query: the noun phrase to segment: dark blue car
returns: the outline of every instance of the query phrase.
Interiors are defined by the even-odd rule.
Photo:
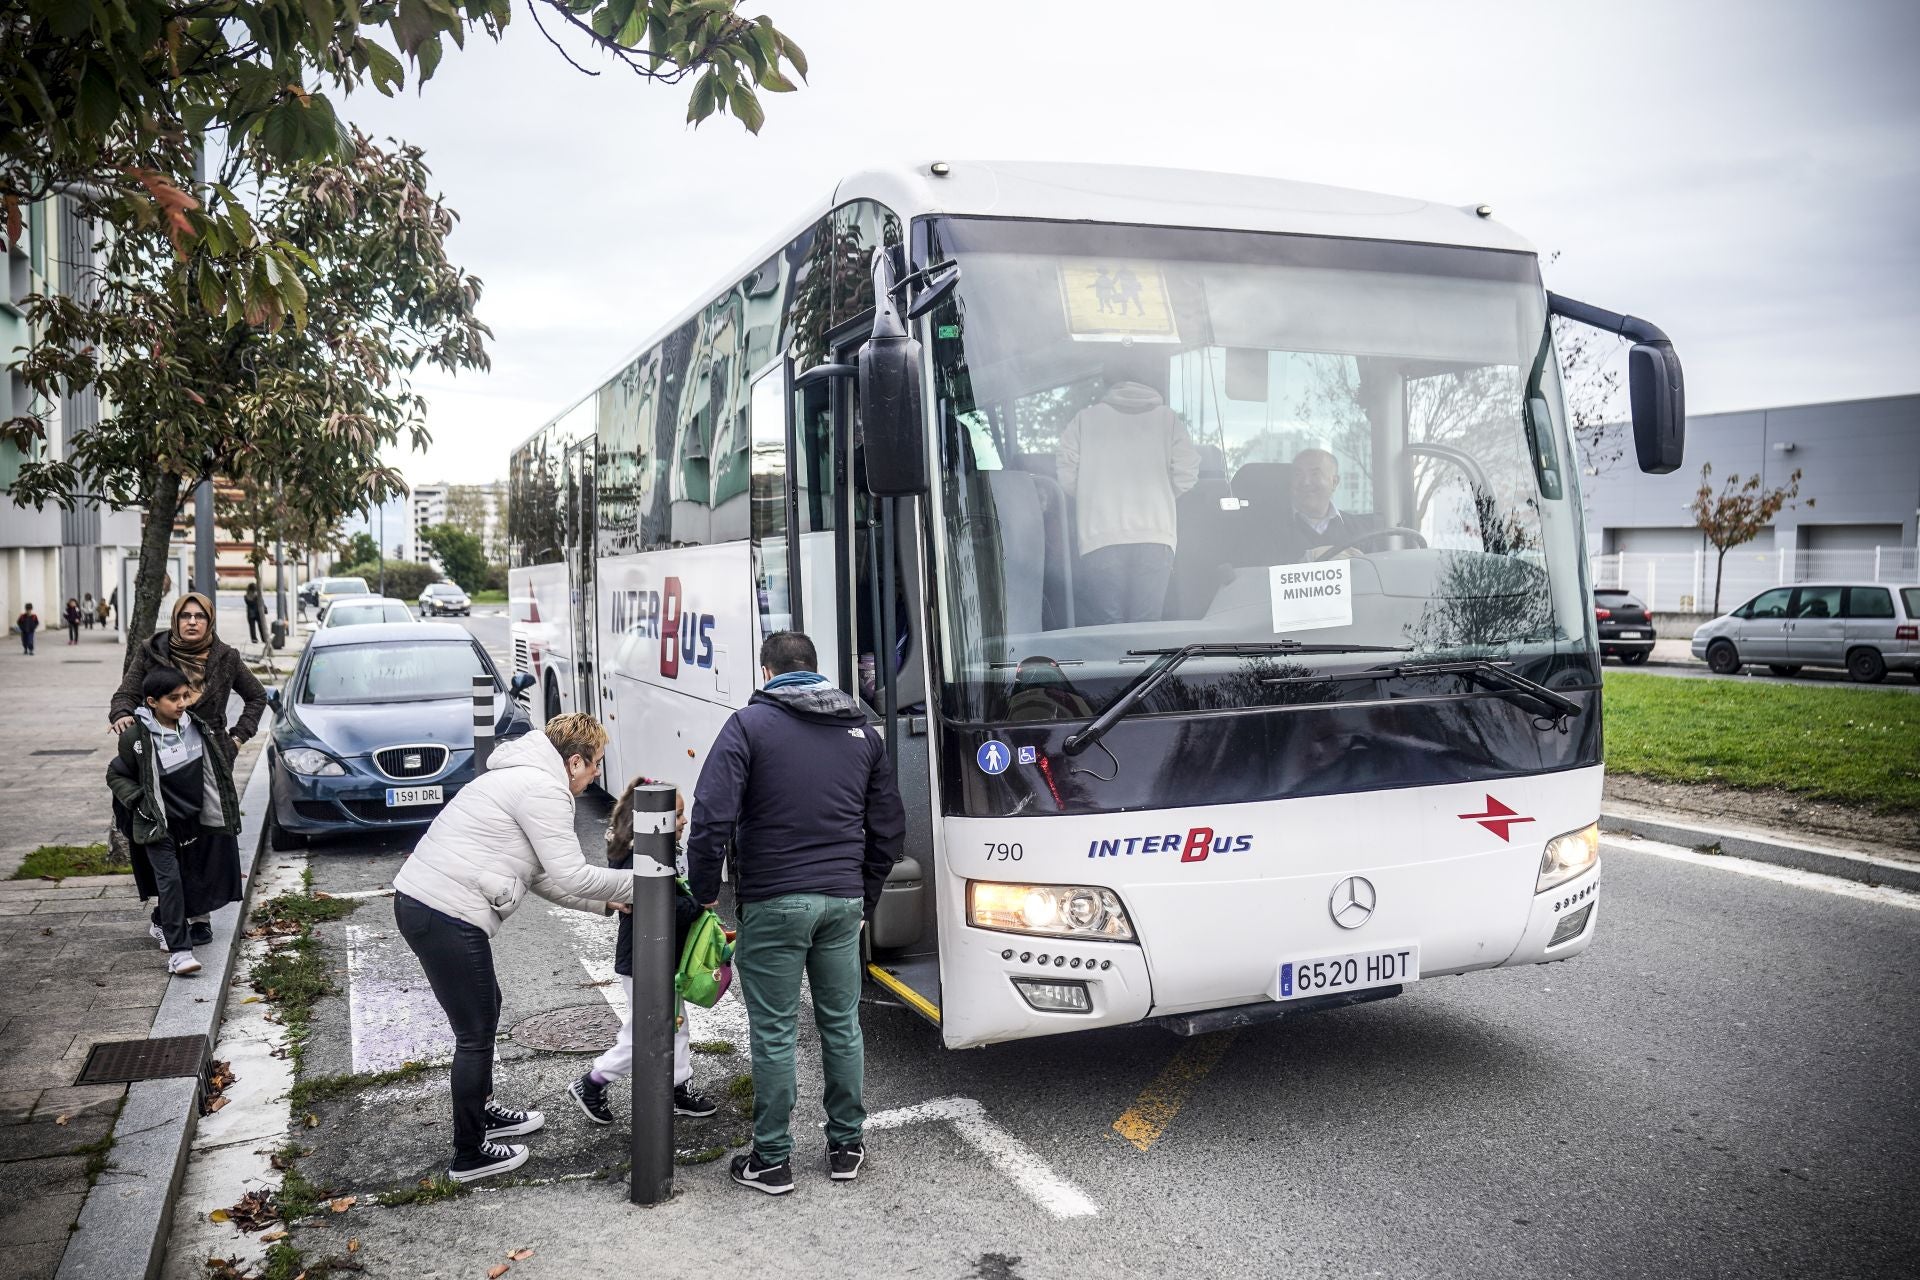
[[[268,695],[276,714],[268,754],[272,804],[271,840],[275,849],[295,848],[318,836],[417,829],[427,824],[472,776],[472,677],[481,673],[493,677],[498,736],[524,733],[532,726],[515,696],[532,678],[520,675],[509,692],[484,648],[462,627],[447,622],[350,626],[316,632],[285,687]]]

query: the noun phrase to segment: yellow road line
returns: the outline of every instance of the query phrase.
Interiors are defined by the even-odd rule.
[[[941,1022],[940,1008],[935,1005],[877,964],[870,963],[867,967],[869,975],[878,983],[905,1001],[914,1009],[937,1025]]]
[[[1140,1094],[1131,1108],[1112,1124],[1112,1129],[1143,1152],[1149,1150],[1176,1116],[1195,1087],[1216,1064],[1237,1037],[1238,1031],[1215,1032],[1189,1041]]]

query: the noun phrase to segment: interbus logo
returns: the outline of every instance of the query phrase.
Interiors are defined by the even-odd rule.
[[[1210,855],[1251,851],[1253,837],[1249,834],[1216,836],[1213,828],[1195,827],[1182,835],[1178,833],[1090,841],[1088,858],[1169,853],[1178,848],[1181,862],[1197,862],[1206,860]]]
[[[717,620],[714,615],[682,610],[682,584],[678,577],[665,578],[662,591],[627,590],[611,593],[611,628],[615,634],[633,633],[660,640],[659,672],[663,677],[677,679],[681,664],[711,669],[715,652],[711,633]]]

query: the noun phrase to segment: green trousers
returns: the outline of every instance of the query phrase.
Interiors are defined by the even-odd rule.
[[[828,1142],[837,1145],[861,1143],[866,1115],[862,1102],[864,1059],[858,1008],[861,983],[860,946],[863,901],[810,893],[794,893],[742,904],[734,961],[749,1015],[754,1099],[753,1147],[765,1162],[779,1163],[789,1158],[792,1146],[788,1123],[796,1097],[795,1050],[802,975],[808,980],[821,1047]]]

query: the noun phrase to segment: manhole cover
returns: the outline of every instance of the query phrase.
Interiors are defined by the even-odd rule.
[[[510,1033],[512,1040],[526,1047],[548,1051],[578,1053],[600,1053],[612,1045],[619,1031],[620,1021],[611,1007],[603,1001],[595,1004],[572,1006],[540,1013],[515,1024]]]
[[[153,1039],[100,1042],[93,1045],[77,1084],[119,1083],[178,1076],[201,1076],[204,1070],[208,1049],[207,1038],[203,1035]]]

